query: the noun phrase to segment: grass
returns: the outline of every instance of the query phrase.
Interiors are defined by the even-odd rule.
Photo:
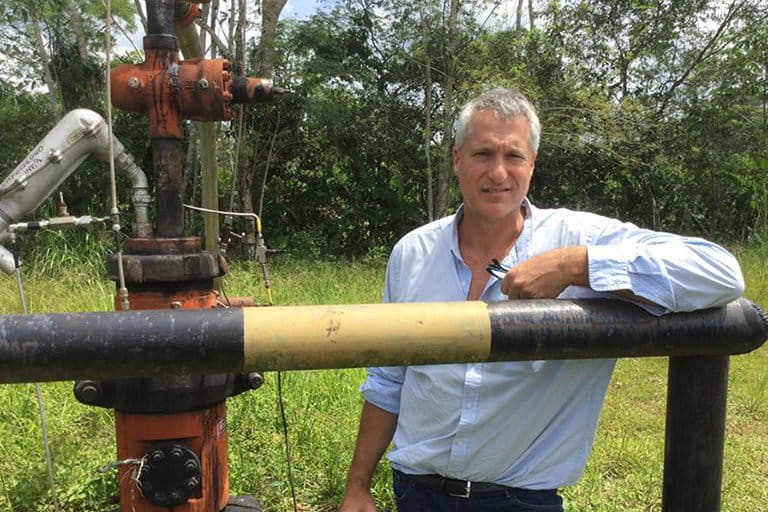
[[[592,457],[580,484],[564,490],[569,512],[660,511],[666,388],[666,358],[621,359],[610,387]],[[361,399],[357,389],[364,376],[363,369],[295,372],[283,373],[283,392],[293,456],[293,472],[301,511],[331,511],[338,505],[354,442]],[[118,491],[114,472],[101,473],[97,470],[115,459],[112,411],[82,406],[72,396],[70,383],[50,383],[42,386],[48,413],[48,426],[56,467],[56,487],[62,510],[97,511],[109,509],[108,500]],[[768,351],[765,347],[748,355],[733,357],[731,365],[722,511],[753,512],[765,509],[768,493]],[[252,494],[260,499],[267,511],[292,510],[276,389],[276,374],[268,373],[263,388],[228,400],[229,460],[232,494]],[[51,510],[38,414],[32,384],[0,386],[0,512]],[[357,264],[304,261],[296,263],[278,259],[272,266],[274,298],[277,304],[365,303],[380,301],[384,263]],[[31,312],[112,310],[113,287],[97,263],[79,271],[67,261],[59,265],[48,264],[44,272],[32,267],[23,281]],[[765,253],[754,249],[738,253],[748,280],[748,298],[768,307],[768,273]],[[228,295],[251,295],[261,302],[265,296],[258,267],[239,266],[225,281]],[[373,490],[381,510],[393,510],[388,465],[380,464]],[[0,313],[18,313],[18,295],[13,277],[0,277]]]

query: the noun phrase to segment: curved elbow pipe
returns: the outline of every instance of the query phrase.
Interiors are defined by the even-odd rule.
[[[102,161],[109,162],[109,135],[106,121],[98,113],[85,109],[77,109],[68,113],[0,184],[0,243],[8,240],[8,226],[21,220],[23,216],[36,209],[70,174],[76,170],[89,155],[93,154]],[[113,136],[115,162],[118,169],[126,173],[131,180],[133,189],[133,201],[136,207],[137,227],[145,233],[151,232],[151,226],[148,221],[148,210],[150,199],[146,177],[120,141]],[[7,273],[13,272],[13,266],[8,265],[9,258],[1,257],[4,252],[0,251],[0,268]]]

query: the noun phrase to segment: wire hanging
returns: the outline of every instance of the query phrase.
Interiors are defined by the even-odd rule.
[[[108,147],[108,162],[110,175],[111,208],[110,213],[113,222],[112,227],[115,237],[116,250],[118,269],[118,280],[119,284],[118,297],[122,311],[130,309],[130,305],[125,281],[122,250],[121,251],[120,224],[120,214],[118,206],[114,156],[113,119],[111,97],[111,78],[112,22],[112,9],[111,0],[105,0],[106,17],[105,24],[105,49],[106,71],[106,93],[105,104],[109,138]]]

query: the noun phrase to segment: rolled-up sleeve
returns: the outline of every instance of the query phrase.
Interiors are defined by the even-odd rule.
[[[361,385],[360,390],[368,402],[382,409],[394,414],[399,414],[401,390],[407,367],[403,366],[394,366],[392,367],[372,367],[367,369],[367,380]],[[388,261],[383,297],[383,303],[399,302],[397,292],[401,269],[402,249],[401,243],[395,245]]]
[[[699,238],[682,236],[640,229],[631,224],[615,222],[607,227],[588,245],[589,275],[590,288],[596,291],[605,292],[627,290],[654,303],[657,307],[639,304],[652,313],[659,314],[673,311],[682,312],[724,305],[744,294],[744,281],[738,261],[731,253],[716,244]]]
[[[368,402],[384,410],[394,414],[399,414],[401,390],[403,382],[405,377],[406,367],[402,366],[396,367],[372,367],[367,370],[368,376],[365,382],[361,385],[360,390]]]

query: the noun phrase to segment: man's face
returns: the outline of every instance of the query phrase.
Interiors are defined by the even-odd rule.
[[[530,127],[526,118],[522,115],[506,119],[498,119],[493,112],[488,110],[481,110],[476,112],[470,123],[467,136],[462,146],[454,149],[454,172],[458,178],[459,186],[464,201],[465,215],[483,222],[496,222],[508,219],[519,213],[522,202],[527,193],[532,175],[536,156],[529,144]]]

